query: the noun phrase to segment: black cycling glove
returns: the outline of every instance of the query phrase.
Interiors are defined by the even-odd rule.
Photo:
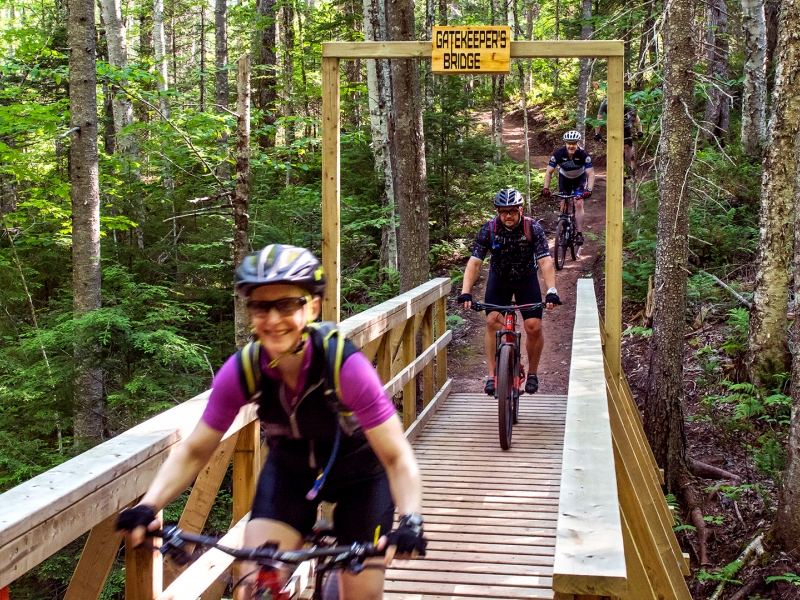
[[[600,134],[599,133],[595,133],[594,136],[594,141],[600,141],[602,139]]]
[[[545,299],[545,303],[548,304],[561,305],[562,303],[558,295],[553,293],[548,293]]]
[[[642,131],[638,131],[637,134],[637,138],[641,138],[643,137],[643,133]]]
[[[141,504],[130,508],[122,510],[117,517],[116,529],[120,531],[131,531],[141,526],[146,528],[150,523],[156,519],[156,513],[150,506]]]
[[[460,305],[466,302],[472,302],[473,300],[472,298],[472,294],[468,293],[462,293],[462,294],[458,296],[457,301]]]
[[[396,554],[410,554],[415,550],[423,557],[426,553],[427,541],[424,536],[423,525],[421,516],[417,515],[403,515],[400,519],[398,528],[387,535],[387,546],[396,546]]]

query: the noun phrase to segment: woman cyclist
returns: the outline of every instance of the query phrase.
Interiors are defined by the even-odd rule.
[[[269,542],[278,543],[280,549],[298,549],[312,529],[320,500],[335,502],[334,527],[339,543],[373,541],[388,533],[386,558],[367,559],[373,565],[358,574],[346,572],[340,576],[340,599],[382,599],[384,579],[383,564],[390,565],[392,558],[413,558],[425,552],[421,513],[422,496],[419,469],[394,407],[370,361],[349,342],[345,340],[337,396],[347,413],[335,413],[325,392],[325,354],[313,338],[311,324],[319,315],[326,282],[319,261],[307,249],[275,244],[247,256],[236,271],[236,292],[247,299],[253,330],[260,347],[261,392],[256,401],[270,451],[260,476],[250,516],[244,535],[244,547],[254,547]],[[156,513],[189,486],[211,457],[242,406],[250,402],[242,372],[242,351],[229,358],[214,379],[207,407],[194,431],[172,452],[138,505],[119,514],[117,528],[130,532],[130,544],[140,545],[147,530],[157,529]],[[395,502],[401,516],[398,530],[391,532]],[[343,435],[341,415],[351,412],[354,418]],[[237,598],[250,598],[248,583]],[[253,570],[245,565],[243,574]]]
[[[570,130],[563,135],[564,146],[557,149],[551,157],[544,178],[544,188],[541,194],[548,198],[551,194],[549,187],[553,172],[558,168],[558,180],[559,192],[566,195],[575,194],[575,215],[577,230],[574,243],[580,244],[584,242],[582,231],[584,216],[583,200],[591,196],[595,178],[591,155],[578,145],[582,138],[580,131]],[[566,202],[562,200],[561,205],[561,213],[565,213],[567,209]]]

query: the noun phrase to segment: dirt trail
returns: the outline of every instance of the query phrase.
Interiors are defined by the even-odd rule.
[[[545,313],[543,319],[545,344],[538,370],[540,385],[539,394],[566,394],[568,385],[577,282],[579,278],[592,277],[596,269],[603,269],[601,240],[605,225],[605,205],[606,179],[604,170],[597,170],[593,196],[585,202],[584,236],[585,240],[581,258],[573,262],[568,254],[563,270],[556,272],[556,285],[563,305]],[[457,330],[452,353],[452,370],[456,392],[473,392],[482,390],[487,376],[483,347],[485,324],[484,316],[473,312],[467,315],[458,311],[468,322],[468,327]],[[529,133],[532,169],[544,170],[554,149],[561,145],[557,137],[545,133],[541,123],[532,114]],[[503,139],[508,155],[515,160],[524,161],[524,139],[522,115],[519,111],[505,117]],[[532,209],[534,218],[539,219],[547,234],[552,249],[559,202],[534,195]],[[478,299],[483,299],[489,262],[485,262],[473,294]],[[482,113],[475,116],[488,131],[490,117],[489,113]],[[544,281],[540,276],[540,287],[545,290]],[[594,152],[590,144],[587,150]],[[527,368],[527,356],[523,360]]]

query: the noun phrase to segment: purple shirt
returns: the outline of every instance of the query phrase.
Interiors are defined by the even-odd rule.
[[[362,352],[355,352],[344,361],[340,374],[341,402],[352,411],[364,430],[368,430],[380,425],[396,414],[395,406],[385,393],[379,377],[373,366]],[[232,355],[225,363],[214,378],[208,403],[201,418],[210,427],[218,431],[226,431],[233,422],[241,407],[251,402],[241,384],[239,376],[236,355]],[[307,342],[297,382],[297,390],[304,390],[311,364],[312,344]],[[276,380],[280,380],[279,371],[275,368],[269,368],[267,352],[263,351],[259,354],[262,374]],[[287,397],[293,398],[301,395],[286,385]]]

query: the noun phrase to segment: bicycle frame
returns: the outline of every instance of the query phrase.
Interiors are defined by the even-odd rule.
[[[521,332],[516,331],[516,311],[508,311],[505,315],[503,327],[496,332],[495,375],[495,385],[497,385],[497,367],[500,354],[501,348],[508,345],[513,346],[512,352],[514,357],[513,372],[515,374],[513,386],[514,395],[518,398],[521,379],[519,364],[520,362]],[[499,397],[497,387],[495,390],[495,398]]]

